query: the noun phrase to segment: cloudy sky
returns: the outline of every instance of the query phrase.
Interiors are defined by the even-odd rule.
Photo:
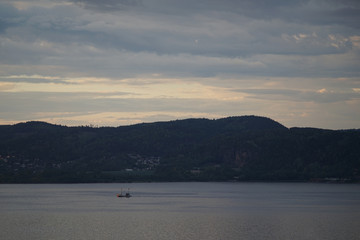
[[[0,125],[36,120],[71,126],[76,125],[118,126],[144,122],[163,121],[190,118],[218,118],[230,116],[257,115],[269,117],[289,127],[298,126],[316,127],[333,129],[360,128],[360,0],[206,0],[28,0],[0,0]]]

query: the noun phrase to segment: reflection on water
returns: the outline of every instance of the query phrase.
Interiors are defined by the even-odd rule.
[[[323,239],[360,239],[360,185],[352,185],[285,183],[134,183],[132,184],[76,184],[28,185],[0,185],[0,239],[157,239]],[[133,197],[128,199],[115,197],[121,188],[126,189],[130,188]]]

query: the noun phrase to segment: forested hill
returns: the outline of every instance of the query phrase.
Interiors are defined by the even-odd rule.
[[[309,128],[287,128],[277,122],[265,117],[243,116],[215,120],[201,119],[192,119],[164,122],[148,123],[117,127],[68,127],[39,122],[32,122],[0,126],[0,182],[113,182],[136,181],[311,181],[360,182],[360,130],[329,130]]]

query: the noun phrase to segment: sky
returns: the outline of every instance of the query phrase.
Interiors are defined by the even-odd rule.
[[[29,121],[45,121],[50,123],[71,126],[87,125],[102,126],[118,126],[140,123],[192,118],[203,118],[216,119],[231,116],[255,115],[268,117],[288,127],[312,127],[332,129],[360,128],[360,0],[201,0],[194,1],[156,0],[0,0],[0,124],[12,124]]]

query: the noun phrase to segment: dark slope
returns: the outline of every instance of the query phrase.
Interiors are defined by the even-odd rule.
[[[344,178],[354,181],[358,180],[360,165],[360,132],[355,130],[337,131],[303,128],[288,129],[277,122],[265,117],[249,116],[223,118],[217,120],[199,119],[190,119],[165,122],[145,123],[128,126],[95,128],[89,127],[69,127],[54,125],[42,122],[32,122],[0,126],[0,182],[96,182],[119,181],[187,181],[199,180],[203,181],[216,180],[269,180],[273,181],[292,180],[306,181],[311,179]]]

